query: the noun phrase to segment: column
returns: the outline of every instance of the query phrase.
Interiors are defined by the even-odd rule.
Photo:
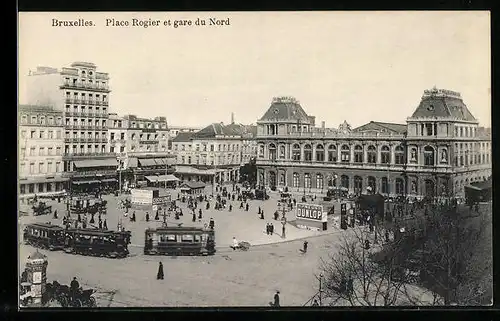
[[[337,147],[337,162],[341,162],[341,150],[342,144],[338,144]]]
[[[316,161],[316,144],[311,144],[312,150],[312,155],[311,159],[313,162]]]
[[[349,145],[350,149],[350,163],[353,163],[354,161],[354,148],[355,144],[351,144]]]
[[[363,163],[367,163],[367,144],[362,144],[363,152]]]
[[[389,144],[390,152],[390,165],[395,164],[395,147],[396,145],[392,143]]]

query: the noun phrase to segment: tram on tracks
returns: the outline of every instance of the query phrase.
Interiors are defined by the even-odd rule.
[[[24,228],[23,237],[25,243],[39,248],[53,250],[62,250],[67,253],[94,256],[102,256],[112,258],[124,258],[129,254],[128,245],[131,241],[131,231],[114,231],[94,229],[73,229],[71,228],[67,229],[60,226],[47,223],[33,223],[28,225]]]
[[[215,244],[215,234],[214,230],[209,228],[187,227],[182,227],[177,226],[173,227],[149,228],[145,230],[145,236],[144,255],[168,255],[172,256],[195,255],[214,255],[216,251]]]

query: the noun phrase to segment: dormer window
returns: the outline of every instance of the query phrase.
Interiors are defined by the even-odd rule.
[[[429,105],[427,109],[430,111],[433,111],[434,109],[434,105],[430,104],[432,105]]]
[[[275,108],[277,109],[274,109],[274,114],[278,114],[279,113],[279,109]]]

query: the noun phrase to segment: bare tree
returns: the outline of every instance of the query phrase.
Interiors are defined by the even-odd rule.
[[[366,227],[356,227],[344,232],[338,250],[334,253],[330,254],[328,258],[321,260],[320,269],[323,279],[323,290],[322,295],[326,304],[333,305],[372,306],[387,306],[424,304],[423,296],[428,298],[426,304],[434,304],[437,297],[429,295],[429,291],[412,286],[414,277],[411,270],[407,269],[400,262],[405,259],[405,249],[398,240],[385,245],[390,250],[368,246],[368,242],[372,241],[373,235]]]

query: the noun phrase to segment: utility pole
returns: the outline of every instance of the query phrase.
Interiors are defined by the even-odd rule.
[[[319,277],[319,306],[322,306],[322,282],[323,274],[320,274]]]
[[[165,175],[166,177],[168,174],[168,155],[166,155],[165,162]],[[165,176],[165,188],[166,189],[167,187],[167,180]]]

